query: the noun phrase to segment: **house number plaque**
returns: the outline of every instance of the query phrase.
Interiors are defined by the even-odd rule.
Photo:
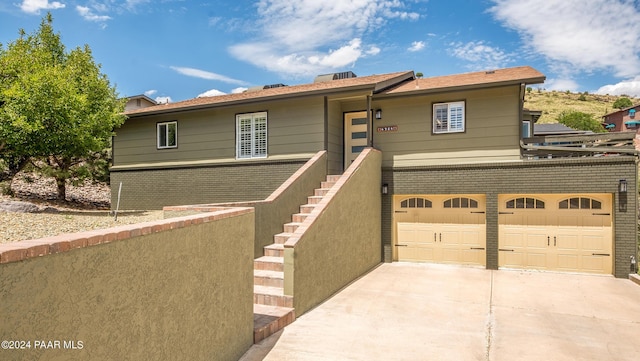
[[[396,125],[393,125],[389,126],[383,126],[377,127],[377,131],[378,133],[382,133],[397,132],[398,130],[398,126]]]

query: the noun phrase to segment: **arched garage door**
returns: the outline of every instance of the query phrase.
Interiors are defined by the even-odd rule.
[[[479,265],[486,265],[486,249],[485,195],[395,195],[394,200],[394,222],[395,246],[394,259],[400,261],[411,261]]]
[[[613,244],[612,207],[612,198],[610,194],[568,194],[560,195],[539,194],[535,195],[499,195],[499,267],[608,274],[612,274]]]

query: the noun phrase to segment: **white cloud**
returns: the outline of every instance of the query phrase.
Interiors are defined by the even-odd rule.
[[[476,41],[478,42],[458,43],[450,43],[450,53],[454,56],[466,61],[469,62],[468,68],[475,70],[492,69],[501,68],[512,61],[512,55],[506,53],[498,47],[493,47],[482,41]]]
[[[149,97],[150,97],[156,94],[157,92],[157,90],[153,89],[152,90],[148,90],[144,92],[144,96],[145,95]]]
[[[361,0],[355,1],[333,0],[311,1],[269,0],[259,0],[257,7],[258,20],[252,23],[258,27],[251,29],[255,31],[254,41],[230,46],[229,51],[234,57],[271,71],[294,76],[310,76],[351,65],[362,57],[378,55],[381,49],[364,41],[365,35],[384,26],[390,20],[414,20],[420,17],[418,13],[407,11],[405,4],[399,0]]]
[[[216,96],[225,95],[227,94],[223,92],[216,89],[212,89],[198,95],[197,98],[206,97],[211,97]]]
[[[622,95],[626,95],[636,97],[640,97],[640,76],[637,76],[634,78],[622,81],[616,84],[606,85],[599,88],[595,93],[599,94]]]
[[[20,6],[21,10],[27,13],[34,14],[39,14],[41,10],[53,10],[58,9],[65,8],[66,5],[60,2],[56,1],[51,2],[48,0],[23,0]]]
[[[248,90],[248,88],[244,87],[238,87],[231,90],[231,93],[234,94],[242,93]]]
[[[549,90],[564,91],[568,90],[574,92],[578,92],[579,86],[577,82],[571,79],[565,78],[553,78],[545,80],[544,87]]]
[[[155,98],[155,101],[159,104],[164,104],[171,103],[172,101],[171,97],[169,96],[159,96]]]
[[[411,45],[407,50],[411,52],[416,52],[422,50],[425,46],[425,42],[423,41],[413,41]]]
[[[93,12],[89,7],[80,6],[76,6],[76,10],[85,20],[95,22],[104,22],[111,19],[111,17],[106,15],[98,15]]]
[[[185,67],[170,66],[171,69],[183,75],[194,77],[207,80],[212,80],[221,81],[227,83],[241,85],[246,85],[247,83],[243,81],[231,78],[226,76],[203,70],[193,68]]]
[[[496,19],[500,21],[507,27],[517,31],[528,48],[546,57],[550,63],[561,62],[568,64],[574,73],[611,70],[619,77],[628,77],[637,75],[640,71],[640,48],[636,47],[640,40],[640,24],[637,20],[640,16],[640,11],[632,0],[574,0],[552,1],[526,0],[493,0],[495,6],[490,9]]]

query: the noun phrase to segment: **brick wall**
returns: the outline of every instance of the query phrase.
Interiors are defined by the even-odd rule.
[[[629,257],[636,254],[637,244],[636,236],[637,210],[637,169],[634,157],[603,157],[599,158],[572,158],[489,164],[383,169],[383,183],[389,184],[389,194],[383,197],[383,211],[382,235],[384,247],[385,261],[391,261],[392,223],[392,194],[486,194],[487,258],[487,268],[494,269],[498,268],[498,194],[512,193],[521,194],[546,193],[607,193],[614,194],[614,276],[619,277],[627,277],[629,272]],[[617,189],[620,178],[628,181],[627,206],[625,211],[620,210],[620,199]]]
[[[122,181],[122,190],[119,209],[136,210],[160,209],[165,206],[257,200],[265,199],[299,168],[305,163],[306,159],[293,161],[267,161],[259,163],[238,163],[215,166],[188,168],[117,170],[111,171],[111,203],[112,209],[116,208],[119,185]]]

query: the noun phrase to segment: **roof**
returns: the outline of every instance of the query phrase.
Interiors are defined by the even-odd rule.
[[[517,67],[485,71],[433,77],[417,79],[411,82],[407,82],[384,92],[384,94],[393,95],[400,94],[433,92],[446,90],[447,91],[462,89],[483,88],[489,86],[497,86],[526,83],[527,84],[536,84],[544,82],[545,76],[540,72],[529,66]]]
[[[628,110],[640,108],[640,104],[638,104],[632,106],[617,110],[613,112],[603,115],[603,118],[605,118],[611,115],[616,114],[622,112],[628,111]]]
[[[203,97],[172,103],[162,104],[154,106],[128,111],[124,113],[129,116],[156,114],[168,112],[200,109],[204,108],[263,100],[311,95],[317,93],[326,93],[332,91],[345,91],[359,89],[367,89],[375,93],[378,92],[403,81],[413,79],[414,75],[412,71],[405,71],[392,73],[326,81],[290,86],[279,87],[255,91],[209,97]]]
[[[587,131],[574,129],[562,124],[558,123],[550,123],[542,124],[538,123],[534,125],[534,136],[547,135],[555,135],[578,134],[587,134],[593,132]]]

